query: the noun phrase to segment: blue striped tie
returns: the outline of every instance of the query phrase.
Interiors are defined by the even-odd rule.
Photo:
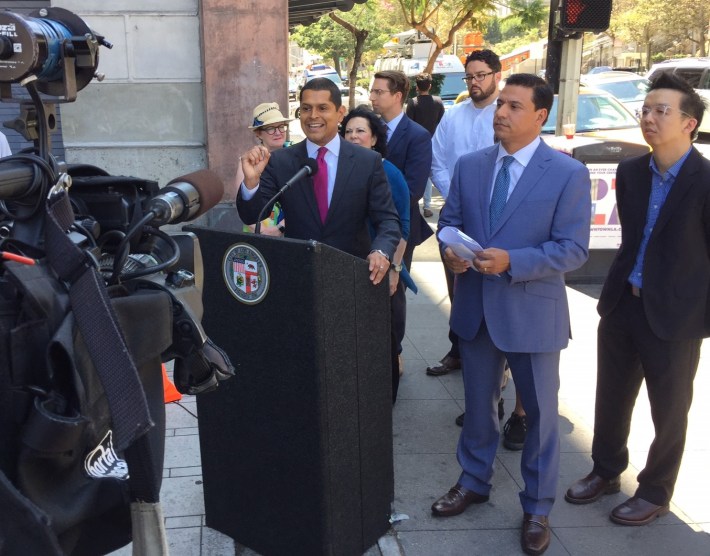
[[[489,208],[489,214],[490,232],[492,232],[501,216],[507,201],[510,184],[510,176],[508,168],[513,161],[515,160],[513,156],[505,156],[502,160],[502,166],[497,175],[495,181]]]

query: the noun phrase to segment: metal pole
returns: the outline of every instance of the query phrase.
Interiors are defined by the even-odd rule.
[[[568,123],[576,123],[577,105],[581,67],[581,61],[583,38],[571,39],[564,41],[562,52],[561,75],[557,111],[556,135],[563,135],[563,124]]]
[[[548,31],[545,79],[551,87],[555,93],[559,93],[560,69],[560,63],[562,52],[562,47],[563,41],[557,40],[558,34],[557,23],[559,4],[559,0],[550,0],[550,13]]]

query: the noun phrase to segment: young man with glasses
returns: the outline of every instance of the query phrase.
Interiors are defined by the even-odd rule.
[[[622,161],[617,168],[616,187],[617,207],[622,229],[622,244],[610,269],[599,300],[597,383],[591,473],[571,486],[564,497],[572,504],[587,504],[620,490],[620,476],[629,464],[628,442],[633,408],[643,380],[646,384],[655,431],[644,469],[639,473],[636,494],[611,510],[610,519],[619,524],[643,526],[668,512],[684,449],[687,420],[693,394],[693,382],[699,359],[702,340],[710,334],[710,163],[693,146],[705,109],[702,98],[684,81],[667,73],[653,80],[641,111],[641,130],[653,153]]]

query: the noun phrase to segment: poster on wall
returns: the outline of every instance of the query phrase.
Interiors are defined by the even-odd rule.
[[[588,164],[592,186],[591,195],[592,205],[591,224],[590,249],[617,249],[621,242],[621,231],[616,204],[616,163],[605,163],[601,164]]]

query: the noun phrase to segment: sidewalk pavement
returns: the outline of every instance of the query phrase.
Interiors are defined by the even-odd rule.
[[[439,377],[426,376],[425,367],[436,363],[448,351],[447,326],[449,307],[444,274],[433,237],[416,250],[412,273],[419,287],[419,295],[408,294],[407,333],[404,346],[405,369],[393,415],[395,488],[394,515],[399,518],[391,532],[369,549],[365,556],[506,556],[520,554],[519,536],[522,514],[517,493],[521,490],[520,452],[509,451],[501,445],[496,461],[490,501],[451,518],[433,518],[429,510],[432,503],[455,483],[460,472],[455,453],[460,429],[453,421],[464,409],[463,388],[460,371]],[[635,492],[637,472],[643,467],[653,433],[648,403],[643,388],[634,415],[629,446],[632,464],[622,477],[622,491],[585,507],[567,504],[563,497],[566,487],[592,470],[590,456],[594,413],[597,317],[595,306],[600,286],[568,288],[574,340],[561,356],[560,418],[562,451],[558,498],[550,517],[553,535],[547,555],[598,556],[710,555],[710,402],[710,348],[704,347],[695,384],[695,402],[690,413],[685,454],[670,513],[645,527],[626,527],[613,524],[607,517],[610,510]],[[258,556],[255,551],[236,545],[231,539],[205,526],[195,398],[185,396],[181,402],[168,405],[164,481],[161,495],[171,556]],[[511,380],[504,392],[507,418],[514,406],[514,386]],[[438,197],[434,198],[434,216],[428,219],[433,226],[438,218]],[[130,556],[128,546],[112,556]]]

